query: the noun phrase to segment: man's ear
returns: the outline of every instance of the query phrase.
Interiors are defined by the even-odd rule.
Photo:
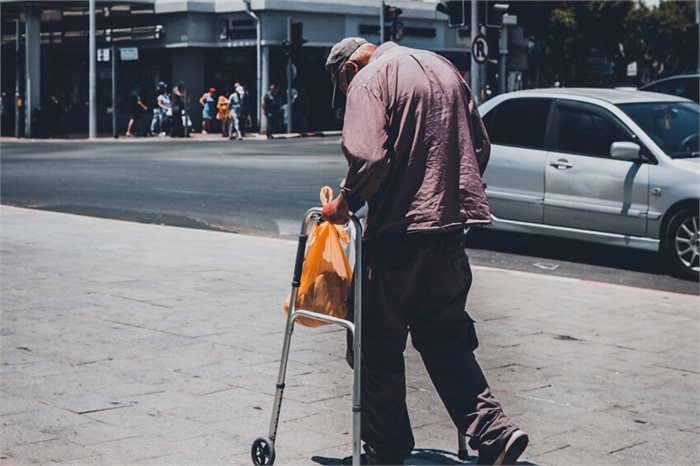
[[[350,71],[354,74],[355,74],[359,71],[359,67],[356,63],[349,60],[344,63],[343,68],[348,71]]]

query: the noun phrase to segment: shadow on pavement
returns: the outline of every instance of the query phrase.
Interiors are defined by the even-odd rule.
[[[669,271],[656,252],[620,247],[562,238],[503,232],[486,229],[473,229],[470,233],[467,242],[467,248],[521,255],[525,256],[612,268],[658,275],[667,275]]]
[[[477,460],[477,456],[470,456],[469,460],[465,461],[460,460],[455,453],[436,449],[414,449],[410,457],[404,463],[404,465],[426,466],[431,465],[475,465]],[[342,465],[342,458],[337,458],[317,456],[313,456],[311,459],[314,463],[326,466],[335,465]],[[534,462],[520,461],[516,465],[525,466],[537,466]]]

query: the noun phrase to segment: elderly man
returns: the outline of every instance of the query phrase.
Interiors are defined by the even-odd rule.
[[[367,201],[368,213],[364,232],[365,268],[362,274],[364,313],[363,325],[362,434],[368,464],[402,464],[415,446],[407,410],[403,352],[409,331],[415,348],[419,351],[435,387],[459,431],[470,437],[470,446],[479,452],[479,464],[514,464],[528,444],[528,436],[507,417],[492,394],[473,353],[478,344],[473,321],[464,309],[472,277],[464,246],[464,227],[490,224],[490,214],[481,178],[491,147],[469,88],[453,65],[444,58],[427,51],[405,48],[389,41],[377,47],[360,38],[345,38],[333,47],[325,64],[337,89],[348,95],[342,137],[342,149],[349,165],[339,196],[323,208],[325,219],[342,224]]]

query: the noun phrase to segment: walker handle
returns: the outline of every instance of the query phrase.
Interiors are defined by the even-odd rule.
[[[292,284],[293,287],[299,287],[303,262],[305,257],[305,252],[308,235],[304,234],[300,234],[299,238],[293,277]]]

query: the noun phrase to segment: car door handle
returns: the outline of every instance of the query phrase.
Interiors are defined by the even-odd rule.
[[[563,159],[558,159],[560,160],[550,162],[549,165],[558,169],[563,170],[568,169],[573,167],[573,164],[568,161],[569,160]]]

